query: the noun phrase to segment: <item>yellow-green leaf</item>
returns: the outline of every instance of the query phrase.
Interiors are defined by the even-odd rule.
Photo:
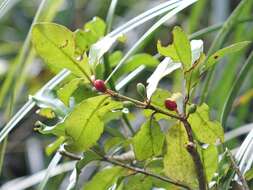
[[[186,147],[188,140],[186,132],[182,124],[177,124],[179,125],[172,126],[168,131],[166,138],[167,147],[165,156],[164,157],[164,170],[166,175],[172,179],[185,183],[194,188],[198,187],[197,175],[196,177],[195,166],[191,156],[187,150]]]
[[[164,56],[169,57],[174,61],[178,61],[177,62],[181,60],[179,58],[177,52],[173,44],[169,45],[166,47],[162,46],[161,41],[158,41],[157,44],[157,49],[159,53],[160,54]]]
[[[218,166],[218,151],[216,146],[214,145],[207,145],[209,146],[204,148],[200,147],[200,152],[199,150],[202,160],[203,166],[204,168],[207,181],[210,182],[214,176],[214,174],[217,170]]]
[[[112,100],[106,95],[98,96],[86,99],[76,106],[75,106],[74,110],[70,113],[61,125],[64,126],[67,137],[68,137],[67,142],[68,144],[66,148],[70,151],[84,151],[88,149],[94,145],[100,137],[103,131],[104,125],[104,120],[105,115],[109,113],[114,109],[121,107],[121,104]]]
[[[80,84],[83,80],[79,78],[75,79],[73,79],[73,80],[66,84],[61,88],[57,91],[57,95],[62,102],[67,106],[69,106],[69,100],[72,95],[77,88],[78,88]]]
[[[90,75],[90,72],[88,66],[87,60],[78,62],[75,57],[75,49],[74,38],[73,33],[64,26],[53,23],[38,23],[33,26],[32,33],[32,41],[37,53],[47,64],[52,71],[57,73],[64,68],[68,69],[75,75],[81,77],[86,77]]]
[[[219,50],[209,57],[205,65],[204,66],[204,70],[206,70],[210,68],[216,64],[220,59],[229,54],[239,51],[248,46],[251,42],[249,41],[242,41],[244,42],[239,42],[231,45],[222,49]]]
[[[218,121],[211,121],[209,115],[209,108],[206,104],[202,104],[202,105],[198,107],[196,112],[195,113],[190,115],[189,119],[189,123],[190,123],[195,136],[197,140],[203,143],[212,144],[214,144],[219,141],[223,142],[224,140],[224,134],[223,129],[221,125]]]
[[[98,172],[89,182],[84,185],[83,190],[106,190],[113,186],[117,181],[118,178],[127,174],[127,170],[121,167],[114,167],[106,169]]]
[[[185,32],[183,31],[181,27],[175,26],[172,32],[173,34],[173,44],[179,58],[182,63],[185,70],[188,70],[191,66],[192,57],[190,41],[189,41],[187,36]]]
[[[165,137],[161,130],[158,122],[153,119],[147,121],[143,124],[138,132],[133,138],[133,144],[135,155],[138,160],[144,160],[152,156],[157,156],[161,154],[163,148]]]

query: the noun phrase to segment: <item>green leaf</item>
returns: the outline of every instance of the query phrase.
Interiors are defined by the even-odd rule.
[[[100,18],[98,17],[94,17],[93,19],[85,24],[84,28],[87,32],[87,30],[92,32],[93,35],[97,37],[98,40],[99,38],[104,36],[106,29],[106,25],[104,21]]]
[[[116,78],[120,77],[125,74],[127,74],[139,67],[139,66],[144,65],[148,68],[155,68],[159,63],[159,61],[155,58],[149,54],[143,53],[138,54],[134,55],[128,59],[124,65],[119,69],[115,75]]]
[[[200,147],[200,153],[202,160],[203,165],[205,172],[206,177],[208,182],[212,182],[211,181],[214,176],[214,173],[217,171],[218,167],[218,152],[217,147],[213,145],[209,145],[209,146],[204,148]]]
[[[105,169],[103,170],[98,172],[88,183],[84,185],[83,190],[106,190],[113,186],[117,181],[118,178],[122,176],[126,175],[127,170],[120,167],[111,167],[113,168]]]
[[[207,61],[205,65],[204,64],[204,69],[206,70],[210,68],[216,64],[220,59],[229,54],[239,51],[248,46],[251,42],[249,41],[242,41],[244,42],[239,42],[231,45],[222,49],[219,50],[210,56]]]
[[[173,44],[166,46],[168,47],[163,47],[161,43],[162,42],[158,40],[157,45],[157,49],[160,54],[164,56],[169,57],[174,61],[180,61],[179,56],[178,58],[177,52]]]
[[[64,136],[65,136],[65,127],[61,124],[63,123],[59,123],[53,126],[49,126],[39,121],[37,121],[35,125],[36,125],[37,128],[34,128],[34,130],[46,135],[48,134],[52,134],[59,137]]]
[[[249,180],[253,179],[253,168],[252,168],[247,171],[246,172],[244,175],[244,176],[247,181],[251,181]]]
[[[122,58],[123,56],[123,55],[122,51],[118,51],[120,50],[116,51],[112,52],[114,53],[109,54],[109,62],[111,67],[115,67],[119,62]]]
[[[97,160],[101,160],[101,157],[97,155],[97,154],[92,151],[88,150],[90,151],[88,151],[83,154],[83,158],[79,161],[77,162],[76,167],[78,174],[80,174],[82,169],[88,164],[93,161]]]
[[[100,38],[104,36],[106,27],[105,23],[102,19],[98,17],[94,17],[91,21],[88,22],[84,25],[84,29],[79,29],[74,32],[75,38],[75,42],[77,50],[77,54],[78,53],[82,55],[85,52],[90,49],[91,45],[98,41]]]
[[[60,146],[61,145],[62,145],[65,140],[65,137],[62,136],[58,138],[53,142],[46,147],[45,151],[47,155],[48,156],[49,156],[53,153],[57,151]]]
[[[142,174],[136,174],[138,175],[134,175],[127,178],[127,182],[124,184],[124,188],[122,189],[127,190],[151,190],[152,188],[152,178],[150,177],[148,177]]]
[[[192,55],[191,51],[191,47],[190,43],[186,34],[182,29],[181,27],[175,26],[172,32],[173,34],[173,44],[179,58],[183,65],[185,70],[187,70],[191,67]]]
[[[117,147],[115,146],[119,146],[125,143],[125,140],[123,138],[119,137],[111,137],[113,138],[109,138],[105,141],[104,148],[104,149],[106,153],[110,151],[111,149]]]
[[[75,46],[73,33],[63,26],[53,23],[38,23],[33,26],[32,33],[32,41],[35,48],[38,54],[48,65],[51,70],[56,73],[65,68],[71,71],[75,75],[81,77],[86,77],[86,78],[90,75],[90,71],[88,65],[87,59],[83,59],[83,61],[78,62],[74,56],[75,52]]]
[[[79,177],[83,168],[89,164],[89,163],[93,161],[97,161],[101,160],[101,157],[94,152],[90,150],[89,150],[83,154],[83,158],[77,162],[75,167],[72,172],[69,180],[68,187],[65,189],[72,190],[77,189],[77,185]]]
[[[151,104],[152,104],[159,107],[160,108],[164,110],[169,111],[166,108],[163,100],[167,99],[167,98],[171,97],[171,93],[169,91],[159,88],[158,87],[152,96],[151,99]],[[168,119],[168,115],[167,117],[166,115],[157,113],[154,117],[158,120],[163,119]],[[154,112],[151,110],[143,110],[144,114],[146,117],[150,117],[150,115]]]
[[[160,88],[157,88],[155,92],[152,96],[151,99],[151,103],[155,105],[160,107],[161,108],[166,109],[165,104],[164,106],[164,101],[161,100],[164,100],[170,97],[171,95],[172,94],[168,91]]]
[[[57,95],[62,102],[67,106],[69,106],[69,100],[72,95],[74,92],[79,86],[82,81],[83,83],[83,79],[79,78],[75,79],[73,79],[73,80],[66,84],[61,88],[57,91]]]
[[[114,109],[119,109],[121,106],[121,104],[112,100],[106,95],[98,96],[86,99],[76,106],[75,106],[74,110],[70,113],[61,125],[63,125],[65,129],[65,132],[68,138],[68,145],[66,148],[70,151],[84,151],[88,149],[94,145],[100,137],[103,131],[104,125],[104,120],[107,114],[111,112]]]
[[[171,127],[168,131],[168,133],[166,137],[167,146],[166,153],[164,157],[164,170],[166,175],[172,179],[185,183],[194,188],[198,187],[197,175],[195,171],[195,166],[192,159],[191,155],[188,152],[186,148],[186,144],[188,143],[188,140],[186,132],[182,124],[178,124]]]
[[[195,113],[190,115],[189,119],[189,123],[190,123],[195,136],[197,140],[203,143],[211,144],[215,144],[218,141],[224,142],[224,134],[223,129],[221,125],[218,121],[211,121],[209,115],[209,108],[206,104],[202,104],[202,105],[198,107],[196,112]]]
[[[163,148],[165,137],[161,130],[158,122],[153,119],[147,121],[143,124],[138,132],[133,138],[133,144],[135,155],[138,161],[139,160],[144,160],[152,156],[157,156],[161,154]]]

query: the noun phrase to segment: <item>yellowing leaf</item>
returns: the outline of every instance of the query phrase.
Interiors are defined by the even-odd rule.
[[[33,26],[32,33],[32,41],[37,53],[48,65],[50,69],[54,72],[58,72],[64,68],[68,69],[75,75],[82,77],[87,77],[90,73],[87,61],[79,62],[75,59],[74,55],[75,51],[75,47],[73,33],[63,26],[53,23],[38,23]]]
[[[197,108],[197,111],[193,114],[190,115],[189,119],[189,123],[190,123],[195,136],[197,140],[203,143],[211,144],[215,144],[216,142],[220,140],[222,143],[224,140],[224,134],[223,129],[221,125],[218,121],[211,121],[209,117],[209,108],[206,104],[202,104],[201,106]]]
[[[144,160],[152,156],[157,156],[161,154],[162,152],[163,147],[165,138],[161,130],[158,122],[152,119],[153,120],[149,120],[143,124],[138,132],[134,137],[133,140],[133,144],[135,155],[138,160]]]
[[[186,148],[188,141],[187,135],[183,126],[184,125],[178,124],[178,125],[172,126],[168,131],[166,138],[167,147],[165,156],[164,157],[164,170],[166,175],[172,179],[185,183],[194,188],[198,187],[197,175],[196,177],[195,166],[191,156],[188,152]]]

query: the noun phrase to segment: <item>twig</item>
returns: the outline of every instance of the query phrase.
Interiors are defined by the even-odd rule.
[[[234,170],[238,176],[242,184],[243,188],[243,190],[250,190],[246,181],[238,166],[237,165],[236,161],[234,157],[228,149],[226,150],[228,151],[226,151],[229,158],[231,162],[231,164]]]
[[[190,190],[190,189],[191,188],[186,185],[179,182],[174,181],[166,177],[155,174],[145,170],[141,168],[134,167],[132,166],[121,162],[110,158],[110,157],[105,156],[96,150],[93,149],[92,151],[93,151],[98,155],[105,161],[110,163],[114,165],[117,165],[124,168],[128,169],[137,173],[139,173],[156,178],[169,183],[182,187],[187,189]]]
[[[80,160],[83,158],[81,156],[77,155],[76,155],[65,150],[61,150],[57,151],[62,155],[70,158],[73,160]]]
[[[192,129],[189,123],[186,119],[181,119],[182,122],[186,130],[189,142],[187,146],[187,150],[191,155],[194,162],[197,174],[199,185],[199,189],[202,190],[206,190],[206,180],[203,166],[199,153],[197,151],[196,145],[194,141]]]
[[[140,173],[146,175],[146,176],[150,176],[161,180],[178,186],[185,188],[188,190],[191,190],[191,188],[186,185],[179,182],[174,181],[166,177],[155,174],[147,171],[141,168],[134,167],[130,165],[124,163],[115,159],[112,157],[106,156],[101,153],[98,151],[94,149],[91,150],[103,159],[102,160],[110,163],[114,165],[116,165],[130,170],[136,173]],[[59,150],[59,153],[64,156],[68,157],[74,160],[81,160],[82,158],[82,157],[71,153],[66,151],[67,150]]]
[[[112,97],[117,98],[121,100],[124,100],[129,101],[133,103],[137,106],[140,106],[144,108],[145,109],[150,109],[156,112],[156,113],[160,113],[176,119],[181,120],[181,117],[178,116],[170,113],[171,112],[168,112],[152,104],[146,102],[142,102],[138,100],[125,96],[109,89],[107,89],[106,93],[112,96]]]

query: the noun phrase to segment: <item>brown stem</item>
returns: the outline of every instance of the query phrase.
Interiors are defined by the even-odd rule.
[[[187,96],[184,102],[184,114],[182,115],[175,115],[147,102],[142,102],[128,97],[108,89],[106,92],[107,93],[113,97],[123,100],[125,100],[133,102],[136,106],[141,106],[145,109],[150,109],[156,112],[156,113],[160,113],[176,119],[177,119],[182,122],[186,130],[189,142],[187,146],[187,150],[190,154],[191,155],[194,162],[199,184],[199,189],[201,190],[205,190],[207,189],[207,185],[203,166],[199,153],[197,151],[196,145],[194,141],[192,129],[189,122],[187,120],[187,116],[185,116],[186,108],[186,106],[189,100],[189,94],[187,94]],[[108,160],[108,158],[104,157],[105,160],[120,166],[121,164],[125,165],[121,167],[126,167],[134,171],[145,174],[145,173],[147,172],[142,169],[137,168],[137,169],[131,166],[123,164],[123,163],[117,163],[117,161],[113,160]],[[148,173],[150,174],[146,174],[147,175],[153,176],[153,177],[157,175],[153,174]],[[160,176],[156,178],[165,178],[161,176]]]
[[[233,168],[234,168],[234,170],[238,176],[242,184],[243,190],[249,190],[249,187],[246,180],[245,179],[238,166],[234,157],[228,149],[227,148],[227,153],[230,160]]]
[[[137,106],[140,106],[144,108],[145,109],[150,109],[156,112],[157,113],[165,114],[166,115],[173,118],[180,120],[181,118],[179,116],[172,114],[171,113],[164,110],[156,106],[146,102],[142,102],[138,100],[125,96],[109,89],[107,89],[106,93],[112,96],[113,97],[117,98],[121,100],[124,100],[129,101],[133,103]]]
[[[190,190],[191,188],[186,185],[176,181],[174,181],[166,177],[155,174],[145,170],[141,168],[134,167],[132,166],[121,162],[113,159],[109,157],[105,156],[99,152],[95,150],[92,150],[101,157],[102,157],[103,160],[110,163],[114,165],[118,165],[119,166],[130,170],[136,173],[140,173],[146,175],[146,176],[150,176],[161,180],[167,182],[184,188]]]
[[[102,158],[100,159],[102,160],[111,163],[111,164],[119,166],[127,169],[132,171],[136,173],[140,173],[146,175],[146,176],[150,176],[158,179],[175,185],[182,187],[188,190],[191,190],[191,188],[186,185],[176,181],[174,181],[166,177],[155,174],[145,170],[141,168],[134,167],[130,165],[124,163],[120,161],[113,159],[113,157],[109,157],[104,155],[98,151],[94,149],[92,149],[92,151]],[[82,157],[71,153],[64,150],[60,150],[59,152],[64,156],[68,157],[74,160],[81,160],[82,158]]]
[[[186,130],[189,142],[187,146],[187,151],[191,154],[193,161],[195,165],[195,167],[197,174],[199,185],[199,189],[202,190],[206,190],[206,179],[205,177],[203,165],[199,154],[197,151],[196,145],[194,141],[192,129],[189,123],[186,119],[181,119],[182,122]]]

